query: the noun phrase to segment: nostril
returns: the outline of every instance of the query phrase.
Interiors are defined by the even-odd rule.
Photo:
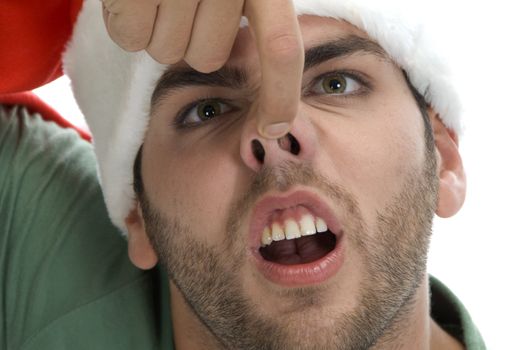
[[[260,141],[255,139],[256,140],[252,140],[251,145],[253,154],[258,161],[258,162],[262,164],[264,163],[265,153],[263,146]]]
[[[297,155],[300,153],[301,149],[300,145],[297,139],[290,133],[288,133],[287,136],[289,140],[290,144],[290,151],[293,155]]]
[[[289,133],[277,140],[277,142],[280,148],[296,156],[300,153],[301,149],[300,145],[297,139],[290,133]]]

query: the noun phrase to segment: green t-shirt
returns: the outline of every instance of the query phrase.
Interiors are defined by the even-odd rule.
[[[126,242],[109,221],[97,179],[95,158],[91,145],[79,138],[74,131],[61,128],[53,123],[44,121],[37,115],[29,115],[23,107],[4,108],[0,108],[0,348],[9,350],[122,349],[173,349],[167,277],[158,268],[147,272],[136,269],[128,260]],[[463,342],[471,350],[485,349],[481,338],[464,307],[448,289],[432,277],[432,315],[443,328]]]
[[[75,349],[173,349],[169,313],[169,308],[161,306],[166,291],[159,287],[161,277],[157,270],[146,272],[136,269],[128,260],[126,243],[118,231],[109,221],[97,179],[94,154],[91,145],[79,138],[75,131],[62,129],[53,123],[44,121],[37,115],[31,116],[21,107],[0,111],[0,349],[46,350]]]

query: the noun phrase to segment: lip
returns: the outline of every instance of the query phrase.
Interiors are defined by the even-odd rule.
[[[254,207],[249,228],[249,248],[255,261],[255,265],[261,274],[267,279],[277,284],[288,287],[297,287],[321,283],[327,280],[338,272],[344,261],[344,242],[342,238],[343,232],[340,223],[330,208],[317,194],[304,190],[298,190],[284,194],[264,196]],[[336,237],[336,246],[329,254],[315,261],[306,264],[288,265],[277,264],[266,260],[262,257],[259,251],[261,239],[261,233],[267,224],[272,211],[298,206],[303,206],[316,216],[323,218],[326,222],[329,229]]]

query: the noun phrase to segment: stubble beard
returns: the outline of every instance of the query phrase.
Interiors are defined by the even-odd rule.
[[[147,232],[161,263],[193,312],[214,337],[219,348],[247,350],[330,349],[362,350],[369,349],[379,342],[395,338],[403,328],[406,316],[410,313],[416,292],[425,278],[427,255],[433,217],[437,199],[438,180],[436,174],[436,159],[434,153],[428,151],[423,169],[408,175],[400,192],[384,210],[377,212],[375,227],[365,227],[353,194],[317,174],[307,164],[287,163],[273,169],[266,169],[256,175],[247,194],[232,206],[226,228],[225,244],[220,247],[208,246],[197,239],[183,217],[165,217],[144,197],[141,202]],[[267,318],[259,312],[254,301],[249,299],[242,289],[242,282],[238,272],[246,261],[245,252],[239,221],[259,196],[272,189],[283,191],[297,184],[315,187],[345,210],[354,224],[344,237],[360,248],[365,261],[364,278],[359,288],[359,304],[354,310],[344,310],[338,315],[325,315],[331,318],[326,322],[304,319],[299,311],[295,322],[279,317]],[[299,303],[324,307],[317,288],[296,290]],[[315,327],[321,324],[330,325],[325,328]]]

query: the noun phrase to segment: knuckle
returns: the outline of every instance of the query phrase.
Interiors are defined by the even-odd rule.
[[[139,51],[145,48],[147,40],[139,36],[133,36],[128,35],[124,36],[117,36],[117,38],[113,40],[123,49],[130,52],[134,52]]]
[[[177,63],[183,59],[183,55],[170,55],[172,56],[164,55],[151,55],[158,63],[163,64],[173,64]]]
[[[106,9],[108,12],[113,13],[121,13],[123,8],[122,1],[116,0],[102,0],[102,4],[105,10]]]
[[[146,52],[147,51],[150,56],[160,64],[174,64],[180,61],[184,58],[184,49],[180,48],[176,48],[172,50],[165,50],[161,48],[147,48]]]
[[[196,59],[187,58],[186,61],[190,66],[200,72],[205,73],[210,73],[219,70],[225,63],[227,58],[223,56],[215,56],[211,57]]]
[[[187,61],[188,64],[196,70],[203,73],[210,73],[215,71],[219,69],[221,66],[218,67],[215,63],[206,61],[196,61],[198,62],[191,61]]]
[[[108,30],[110,36],[113,41],[124,50],[133,52],[141,50],[146,48],[149,41],[150,37],[149,33],[145,30],[132,30],[127,26],[125,22],[121,21],[109,21],[110,24]]]

